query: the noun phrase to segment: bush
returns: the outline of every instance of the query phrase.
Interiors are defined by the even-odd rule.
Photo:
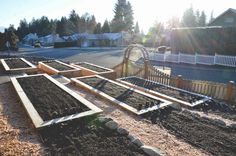
[[[77,42],[55,42],[54,44],[54,48],[58,48],[67,47],[73,47],[78,46]]]

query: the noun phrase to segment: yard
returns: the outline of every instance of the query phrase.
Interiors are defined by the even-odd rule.
[[[56,78],[51,83],[42,76],[33,76],[36,71],[26,73],[29,75],[17,79],[17,80],[36,110],[43,119],[43,125],[48,125],[51,121],[56,123],[36,129],[33,124],[23,106],[20,98],[18,97],[14,87],[10,81],[9,74],[6,73],[1,65],[0,73],[0,155],[44,155],[48,154],[55,155],[61,154],[66,155],[148,155],[147,149],[151,147],[152,151],[160,154],[171,155],[234,155],[236,152],[236,108],[216,100],[209,100],[196,107],[182,107],[182,105],[176,107],[177,103],[169,104],[160,109],[155,110],[151,108],[158,107],[163,104],[165,100],[156,97],[123,87],[118,82],[99,79],[100,78],[82,78],[81,81],[97,89],[99,93],[103,92],[103,97],[96,93],[82,87],[78,87],[73,83],[58,83],[62,80]],[[89,110],[92,104],[104,111],[99,114],[76,119],[74,113],[81,114]],[[145,114],[139,115],[135,114],[112,101],[108,101],[108,95],[121,102],[138,111],[146,110]],[[162,86],[162,92],[180,98],[184,94],[175,92],[167,93]],[[197,99],[200,97],[185,94],[182,100]],[[12,68],[19,66],[25,66],[20,62],[16,61]],[[31,62],[43,61],[45,59],[31,58]],[[80,102],[71,96],[79,96]],[[64,86],[62,88],[55,86],[56,83]],[[84,107],[83,103],[92,103]],[[69,96],[68,92],[74,92]],[[66,92],[61,91],[65,88]],[[41,70],[36,73],[42,73]],[[48,64],[53,66],[56,64]],[[135,80],[129,82],[135,82]]]

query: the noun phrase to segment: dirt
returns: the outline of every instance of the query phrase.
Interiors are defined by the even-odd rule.
[[[222,125],[215,121],[208,118],[203,118],[196,114],[191,113],[188,111],[179,111],[173,110],[169,108],[165,108],[162,112],[162,114],[159,119],[157,123],[161,125],[177,137],[185,141],[194,146],[201,148],[214,155],[225,155],[230,156],[235,155],[236,151],[236,129],[231,128],[224,125]]]
[[[79,113],[90,110],[89,108],[60,88],[45,77],[43,76],[34,76],[30,77],[18,78],[17,79],[20,85],[30,100],[37,111],[44,121],[50,120],[56,118],[74,114]]]
[[[30,67],[30,66],[20,59],[5,59],[6,64],[8,65],[10,69],[23,68],[25,68]]]
[[[197,101],[203,99],[203,97],[202,97],[185,92],[180,91],[163,85],[151,82],[150,81],[141,79],[137,77],[132,77],[128,78],[125,78],[121,80],[126,81],[135,85],[142,87],[165,94],[166,95],[176,98],[180,100],[186,101],[190,103],[196,102]]]
[[[192,145],[186,142],[182,139],[177,138],[177,137],[169,132],[162,126],[159,124],[153,124],[150,120],[145,117],[138,116],[125,111],[116,105],[112,105],[111,103],[99,98],[96,96],[82,90],[76,87],[71,85],[66,85],[70,88],[79,94],[95,104],[97,106],[103,110],[103,114],[111,118],[118,123],[120,127],[127,129],[133,136],[141,140],[145,145],[152,146],[158,148],[162,151],[168,156],[178,156],[176,155],[183,156],[205,156],[212,155],[202,149]]]
[[[49,62],[44,62],[45,64],[53,68],[58,70],[59,71],[74,70],[74,68],[61,64],[55,61],[47,61]]]
[[[138,110],[140,110],[146,108],[151,107],[155,105],[158,105],[162,102],[159,100],[157,100],[141,94],[137,93],[130,89],[127,89],[116,84],[110,82],[106,80],[101,79],[96,77],[91,77],[87,78],[83,78],[79,79],[81,81],[95,88],[116,99],[117,100],[127,104],[128,105],[133,107]]]
[[[99,68],[99,67],[84,63],[79,63],[76,65],[78,65],[85,68],[89,69],[93,71],[100,72],[106,72],[110,70],[108,70],[103,68]]]
[[[227,103],[223,103],[216,100],[210,100],[198,106],[196,106],[192,109],[195,110],[201,111],[207,113],[212,113],[214,114],[222,117],[228,119],[235,121],[236,121],[236,108],[226,104]]]
[[[40,130],[41,137],[43,142],[49,149],[51,155],[81,155],[88,156],[86,155],[95,156],[103,156],[107,155],[114,156],[138,156],[145,155],[141,149],[130,141],[126,135],[122,135],[114,131],[103,127],[105,126],[94,120],[90,121],[86,120],[73,120],[73,122],[69,122],[60,124],[46,128]]]

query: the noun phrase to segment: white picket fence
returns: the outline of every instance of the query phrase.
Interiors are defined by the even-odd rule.
[[[182,63],[193,64],[212,65],[219,65],[232,67],[236,67],[236,56],[218,55],[220,54],[210,55],[204,55],[195,53],[194,55],[192,54],[187,54],[181,53],[175,54],[167,53],[163,54],[152,52],[150,52],[149,55],[149,59],[155,61],[165,62]]]

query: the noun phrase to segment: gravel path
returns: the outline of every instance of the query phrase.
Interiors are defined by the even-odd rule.
[[[167,156],[186,155],[190,156],[194,155],[195,156],[199,156],[210,155],[210,154],[200,149],[198,149],[178,139],[173,135],[169,133],[163,128],[156,124],[152,124],[148,121],[142,118],[129,113],[118,107],[114,106],[114,105],[99,99],[95,96],[82,91],[79,89],[71,85],[68,85],[68,87],[75,91],[87,99],[92,102],[97,106],[104,110],[104,114],[111,118],[115,121],[122,127],[126,129],[134,136],[140,139],[143,143],[147,145],[156,147],[163,151],[164,151]]]
[[[19,99],[20,98],[15,97],[16,95],[12,86],[11,83],[7,82],[9,83],[0,84],[0,155],[8,156],[12,156],[17,155],[15,156],[28,155],[44,155],[45,151],[41,144],[38,136],[31,122],[23,109],[22,105]]]

